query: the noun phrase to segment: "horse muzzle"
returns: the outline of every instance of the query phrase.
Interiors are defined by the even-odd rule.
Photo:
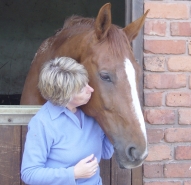
[[[127,146],[125,150],[119,150],[114,147],[116,159],[118,164],[119,164],[119,167],[123,169],[130,169],[135,168],[139,166],[141,166],[145,159],[148,155],[148,152],[146,148],[143,152],[140,152],[136,147],[132,146],[129,146],[128,148]]]

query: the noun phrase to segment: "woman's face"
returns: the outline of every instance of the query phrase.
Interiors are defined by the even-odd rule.
[[[72,109],[85,104],[90,100],[91,96],[91,93],[95,90],[92,87],[87,84],[78,94],[73,95],[70,101],[68,102],[67,107],[68,108],[71,110]]]

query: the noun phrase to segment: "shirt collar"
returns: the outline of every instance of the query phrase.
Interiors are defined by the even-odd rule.
[[[47,101],[46,105],[48,110],[51,117],[51,119],[55,119],[60,116],[60,114],[66,111],[67,111],[65,107],[59,106],[53,104],[49,101]]]

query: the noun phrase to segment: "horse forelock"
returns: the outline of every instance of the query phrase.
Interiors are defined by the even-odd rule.
[[[132,51],[130,44],[126,35],[122,30],[121,28],[117,26],[112,24],[108,32],[107,37],[108,38],[106,38],[108,42],[111,49],[111,50],[115,56],[120,57],[118,56],[123,56],[127,54],[127,50],[130,51]]]

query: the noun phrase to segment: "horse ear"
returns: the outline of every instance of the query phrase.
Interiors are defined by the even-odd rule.
[[[145,21],[145,19],[149,11],[148,9],[145,14],[138,19],[131,23],[127,26],[124,28],[123,29],[127,36],[129,40],[129,42],[133,42],[131,41],[134,40],[137,36]]]
[[[95,32],[98,39],[103,39],[107,35],[109,28],[110,30],[111,22],[111,5],[112,4],[108,3],[104,5],[103,5],[99,11],[99,12],[95,21]]]

